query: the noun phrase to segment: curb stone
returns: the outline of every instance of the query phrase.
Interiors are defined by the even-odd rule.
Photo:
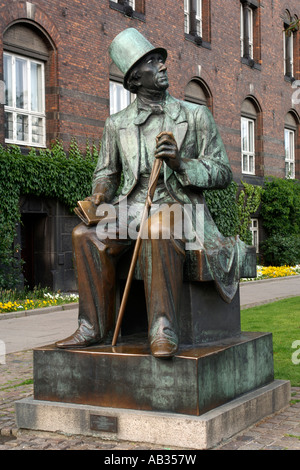
[[[281,280],[287,280],[291,278],[294,279],[300,278],[300,275],[293,275],[289,276],[281,276],[274,278],[260,279],[245,281],[240,282],[240,287],[242,287],[247,285],[250,283],[264,283],[276,281]]]
[[[24,310],[16,312],[0,313],[0,320],[2,320],[23,317],[28,316],[37,315],[56,312],[62,310],[70,310],[78,308],[78,303],[73,302],[73,303],[64,304],[60,305],[52,306],[41,308],[26,310]]]

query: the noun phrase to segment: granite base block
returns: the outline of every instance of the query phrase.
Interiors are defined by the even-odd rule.
[[[288,406],[290,397],[290,382],[276,380],[265,386],[257,389],[199,416],[194,416],[179,414],[137,410],[133,410],[38,400],[27,398],[16,402],[16,410],[17,426],[21,429],[26,429],[75,435],[95,436],[104,439],[157,444],[182,449],[210,449],[216,446],[264,418]]]

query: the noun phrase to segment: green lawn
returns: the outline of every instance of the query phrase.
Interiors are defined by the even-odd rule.
[[[300,387],[300,296],[282,300],[273,303],[243,310],[241,313],[241,321],[242,331],[271,332],[273,336],[274,364],[275,379],[290,380],[292,386]],[[295,341],[299,341],[297,345],[292,346]],[[293,363],[292,356],[294,361],[299,363]]]

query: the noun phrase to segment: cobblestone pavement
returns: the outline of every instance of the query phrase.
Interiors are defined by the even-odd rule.
[[[116,452],[122,450],[163,450],[167,447],[130,442],[121,442],[102,440],[96,437],[70,436],[59,434],[20,430],[16,429],[14,404],[17,400],[33,395],[32,379],[33,375],[32,350],[8,354],[6,358],[6,364],[0,364],[0,450],[103,450]],[[265,419],[234,437],[228,441],[218,446],[215,450],[300,450],[300,388],[292,388],[290,406],[280,412]],[[169,450],[178,450],[173,447]]]

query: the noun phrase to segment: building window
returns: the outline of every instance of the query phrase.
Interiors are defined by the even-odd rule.
[[[193,103],[207,106],[212,113],[213,110],[213,100],[211,92],[207,85],[202,79],[198,78],[193,78],[187,85],[185,89],[184,100]]]
[[[184,0],[184,17],[185,21],[184,24],[186,34],[190,34],[196,36],[202,37],[202,0]]]
[[[294,41],[293,34],[290,34],[286,31],[284,31],[283,36],[284,45],[283,43],[284,59],[284,75],[290,78],[293,77],[294,71],[294,50],[293,43]]]
[[[241,123],[241,132],[242,154],[242,173],[247,174],[255,174],[255,122],[253,119],[249,119],[242,116]]]
[[[252,234],[252,245],[256,247],[256,253],[260,252],[259,251],[259,226],[258,219],[254,218],[252,218],[251,221],[250,230]]]
[[[45,106],[44,63],[40,61],[10,53],[4,53],[4,71],[5,93],[5,141],[8,143],[13,143],[34,146],[45,146]]]
[[[284,121],[284,134],[285,156],[285,177],[293,179],[299,178],[299,125],[300,119],[298,113],[294,110],[290,110],[286,115]]]
[[[241,108],[241,168],[243,174],[262,176],[264,175],[264,150],[263,127],[263,115],[261,107],[259,103],[254,96],[248,96],[243,102]]]
[[[241,35],[240,39],[241,47],[241,57],[245,57],[248,58],[253,59],[253,9],[246,3],[241,3]]]
[[[285,129],[284,131],[285,153],[285,177],[294,179],[295,177],[295,130]]]
[[[123,87],[123,75],[115,64],[112,62],[110,66],[109,73],[110,80],[109,85],[110,109],[110,115],[114,114],[120,111],[125,108],[135,99],[136,95],[131,93]]]
[[[202,46],[206,48],[211,48],[210,43],[210,0],[184,0],[184,28],[185,38],[193,42],[199,46]]]
[[[144,20],[145,6],[145,0],[109,0],[110,7],[115,10],[117,10],[123,13],[127,16],[142,20]]]
[[[113,81],[110,81],[110,115],[114,114],[120,111],[125,108],[130,104],[131,100],[131,96],[130,92],[123,87],[122,83],[117,82]]]
[[[122,5],[123,5],[127,3],[127,5],[129,5],[134,11],[135,7],[135,0],[126,0],[128,1],[120,0],[110,0],[114,2],[114,3],[118,3]]]
[[[297,17],[292,18],[289,12],[286,10],[284,20],[283,43],[284,72],[285,77],[292,80],[295,76],[295,70],[297,61],[299,57],[297,53],[298,48],[297,39],[299,27],[299,21]]]
[[[241,0],[240,9],[240,45],[242,61],[248,65],[259,69],[261,61],[260,52],[260,21],[259,0]]]
[[[59,110],[57,66],[57,52],[50,36],[39,28],[25,21],[16,22],[3,33],[3,45],[4,53],[3,62],[4,68],[3,72],[6,85],[6,101],[5,106],[6,128],[2,130],[4,139],[4,130],[6,134],[6,141],[26,145],[41,147],[48,145],[59,137]],[[22,82],[28,87],[21,97],[19,90],[23,87]],[[22,98],[24,103],[20,109]]]

